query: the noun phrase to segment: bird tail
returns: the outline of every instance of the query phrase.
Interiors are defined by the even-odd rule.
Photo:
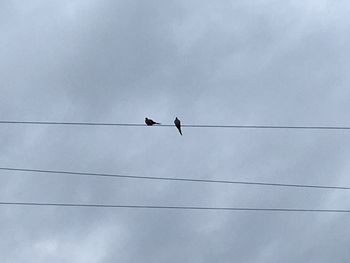
[[[155,124],[160,125],[161,125],[161,123],[155,122]]]
[[[180,128],[179,131],[179,132],[181,135],[182,137],[182,132]]]

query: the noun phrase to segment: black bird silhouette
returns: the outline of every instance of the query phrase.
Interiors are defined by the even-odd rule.
[[[157,122],[156,122],[151,119],[148,119],[146,116],[145,121],[146,125],[148,126],[152,126],[156,124],[161,124]]]
[[[176,126],[179,131],[179,132],[182,136],[181,126],[181,123],[179,119],[176,117],[174,121],[175,126]]]

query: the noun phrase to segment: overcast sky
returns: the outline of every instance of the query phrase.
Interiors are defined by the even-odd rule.
[[[132,0],[28,0],[0,1],[0,120],[78,121],[143,123],[146,116],[165,124],[172,124],[176,115],[184,124],[337,125],[350,126],[350,50],[349,19],[350,5],[349,1],[313,0],[294,1],[258,0],[215,1],[199,0]],[[144,210],[0,206],[0,262],[56,263],[69,262],[83,263],[111,262],[229,262],[270,263],[347,262],[350,255],[350,215],[341,214]],[[150,176],[183,177],[289,183],[350,186],[350,132],[342,131],[196,129],[184,128],[182,138],[175,128],[131,127],[85,127],[0,125],[0,166],[114,173]],[[324,209],[350,209],[349,192],[331,190],[276,188],[266,187],[80,177],[67,175],[2,172],[0,178],[0,201],[19,202],[53,202],[143,205],[174,205]]]

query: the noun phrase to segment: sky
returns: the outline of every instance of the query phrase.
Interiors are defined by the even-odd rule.
[[[172,124],[176,116],[185,124],[238,125],[322,125],[349,126],[350,66],[349,1],[313,0],[294,1],[258,0],[213,1],[203,0],[130,1],[122,0],[36,0],[28,1],[11,0],[0,2],[0,120],[141,123],[148,117],[165,124]],[[105,262],[239,262],[260,263],[287,262],[346,262],[349,257],[350,217],[345,214],[151,210],[0,206],[0,248],[1,262],[60,262],[92,263]],[[184,128],[182,137],[173,127],[92,127],[5,125],[0,126],[0,166],[21,168],[113,173],[147,176],[181,177],[285,183],[350,186],[350,132],[344,131],[198,129]],[[0,202],[51,202],[144,205],[324,209],[350,209],[349,192],[337,190],[303,189],[119,179],[0,171]]]

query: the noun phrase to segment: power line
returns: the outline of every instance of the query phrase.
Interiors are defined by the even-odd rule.
[[[169,206],[147,205],[123,205],[101,204],[89,204],[67,203],[58,203],[36,202],[0,202],[0,205],[7,206],[42,206],[61,207],[84,208],[114,208],[137,209],[154,209],[177,210],[194,210],[217,211],[245,211],[268,212],[301,212],[324,213],[350,213],[350,210],[342,209],[310,209],[288,208],[259,208],[237,207],[211,207],[189,206]]]
[[[311,130],[350,130],[350,126],[301,126],[279,125],[213,125],[191,124],[183,124],[182,127],[191,128],[220,128],[243,129],[288,129]],[[76,126],[111,126],[134,127],[146,127],[146,124],[134,123],[116,123],[94,122],[66,122],[44,121],[30,121],[0,120],[0,124],[12,124],[35,125],[64,125],[69,126],[67,125]],[[160,125],[156,125],[152,127],[174,127],[174,124],[164,124]]]
[[[40,173],[61,174],[81,176],[100,177],[120,178],[131,179],[157,180],[172,181],[177,181],[199,183],[207,183],[228,184],[251,185],[263,186],[284,187],[307,188],[323,189],[346,190],[350,190],[350,187],[340,186],[311,185],[303,184],[296,184],[274,183],[263,182],[243,181],[215,180],[207,179],[184,178],[166,177],[148,176],[126,175],[119,174],[99,173],[82,172],[64,171],[50,170],[34,169],[14,168],[4,167],[0,167],[0,170],[8,171],[27,172]]]

